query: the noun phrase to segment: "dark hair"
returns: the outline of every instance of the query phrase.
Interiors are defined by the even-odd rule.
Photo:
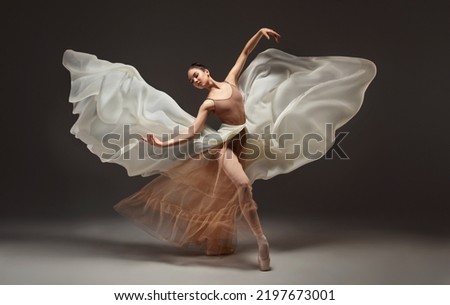
[[[198,68],[204,71],[208,69],[206,66],[200,63],[196,62],[195,62],[191,64],[189,68],[189,69],[194,68]]]

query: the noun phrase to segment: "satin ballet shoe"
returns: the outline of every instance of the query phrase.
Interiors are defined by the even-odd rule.
[[[258,259],[259,269],[262,271],[267,271],[271,270],[270,264],[269,245],[266,238],[264,237],[259,239],[258,240]]]
[[[260,271],[269,271],[271,270],[270,263],[270,257],[268,257],[264,259],[261,258],[261,256],[258,256],[258,262]]]

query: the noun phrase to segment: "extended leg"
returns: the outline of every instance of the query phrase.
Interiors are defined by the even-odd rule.
[[[257,211],[257,206],[252,195],[252,189],[250,182],[241,165],[237,157],[230,148],[225,151],[223,163],[223,167],[226,174],[237,188],[239,204],[244,217],[251,229],[257,240],[259,256],[258,257],[260,268],[263,271],[270,270],[270,265],[269,246],[261,225]]]

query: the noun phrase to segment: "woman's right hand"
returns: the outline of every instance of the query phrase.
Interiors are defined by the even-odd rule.
[[[272,37],[278,43],[280,39],[281,36],[278,33],[271,29],[267,28],[262,28],[258,31],[260,31],[260,33],[268,39],[270,39]]]
[[[144,141],[149,143],[155,146],[163,147],[163,143],[157,138],[152,134],[147,134],[145,139],[144,137],[143,139]]]

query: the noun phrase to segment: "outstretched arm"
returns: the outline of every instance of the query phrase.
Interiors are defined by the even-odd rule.
[[[276,42],[279,42],[280,36],[277,32],[267,28],[261,28],[246,44],[244,48],[240,54],[235,64],[230,71],[225,80],[231,83],[236,84],[244,66],[249,54],[250,54],[263,36],[267,38],[267,39],[274,38]]]
[[[166,147],[178,145],[186,142],[195,135],[200,133],[203,130],[209,111],[214,108],[214,102],[211,100],[205,100],[200,107],[198,114],[193,123],[189,128],[187,133],[178,135],[176,138],[163,142],[155,137],[153,134],[148,134],[146,139],[143,140],[157,146],[162,147]]]

